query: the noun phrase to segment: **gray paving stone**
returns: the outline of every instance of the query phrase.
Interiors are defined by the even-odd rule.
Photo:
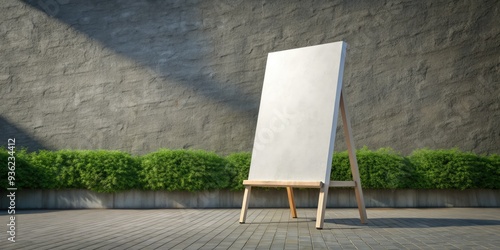
[[[288,209],[249,209],[247,224],[238,224],[239,209],[206,209],[200,210],[188,209],[128,210],[96,209],[80,210],[17,210],[16,243],[7,242],[7,233],[0,240],[2,249],[184,249],[496,249],[500,244],[500,208],[443,208],[441,209],[368,209],[369,223],[365,225],[359,224],[357,209],[328,209],[326,215],[327,220],[323,230],[315,230],[315,209],[298,209],[299,218],[295,219],[290,218]],[[0,211],[0,223],[7,224],[9,218],[6,211]]]

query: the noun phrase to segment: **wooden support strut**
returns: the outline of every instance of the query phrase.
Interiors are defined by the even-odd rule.
[[[286,187],[287,191],[289,204],[290,208],[290,213],[292,218],[297,218],[296,206],[295,203],[294,199],[293,188],[291,187]]]
[[[328,195],[329,187],[330,186],[325,186],[320,189],[318,204],[316,220],[316,227],[317,229],[321,229],[323,228],[324,220],[326,209],[326,204]]]
[[[241,211],[239,223],[242,224],[244,224],[246,220],[246,218],[248,207],[249,199],[251,191],[251,186],[245,186],[245,188],[243,200],[242,209]]]
[[[355,147],[353,141],[352,131],[348,113],[344,100],[343,95],[343,91],[340,94],[340,109],[343,123],[343,127],[345,138],[349,156],[349,160],[354,183],[355,194],[361,221],[363,224],[367,223],[367,217],[361,183],[357,161]]]

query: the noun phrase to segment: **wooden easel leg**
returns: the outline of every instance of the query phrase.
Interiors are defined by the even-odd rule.
[[[351,132],[351,127],[347,110],[345,106],[345,103],[343,99],[343,95],[341,91],[340,100],[340,106],[341,114],[343,122],[343,127],[345,138],[346,143],[348,151],[352,175],[355,183],[355,194],[358,206],[359,213],[360,215],[360,219],[363,224],[367,223],[367,217],[361,183],[355,150],[353,139]]]
[[[358,204],[358,208],[360,216],[360,220],[362,224],[366,224],[367,222],[367,215],[365,206],[364,202],[363,193],[361,187],[358,183],[358,181],[356,181],[355,192],[356,199]]]
[[[293,218],[297,218],[296,206],[295,203],[294,199],[293,188],[291,187],[286,187],[287,191],[289,204],[290,208],[291,217]]]
[[[324,224],[324,220],[326,207],[326,203],[328,194],[329,187],[330,186],[326,185],[321,188],[320,189],[319,197],[317,214],[316,221],[316,228],[318,229],[322,229]]]
[[[243,198],[241,214],[240,215],[240,219],[239,223],[242,224],[244,224],[246,220],[246,218],[248,207],[251,190],[251,186],[246,186],[245,189]]]

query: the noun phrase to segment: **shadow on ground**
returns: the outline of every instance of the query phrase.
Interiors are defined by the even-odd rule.
[[[346,218],[344,219],[326,219],[325,222],[327,227],[331,224],[344,225],[348,226],[384,228],[422,228],[445,227],[456,227],[479,226],[489,226],[500,225],[500,220],[492,220],[470,219],[461,219],[439,218],[375,218],[369,219],[367,224],[361,224],[358,218]]]

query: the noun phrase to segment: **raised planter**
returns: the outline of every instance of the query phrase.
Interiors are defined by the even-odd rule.
[[[154,208],[237,208],[241,207],[243,192],[239,191],[218,190],[198,192],[169,191],[147,191],[133,190],[115,193],[99,193],[87,190],[71,189],[69,190],[24,190],[16,191],[16,209],[73,209],[96,208],[119,208],[123,209]],[[365,202],[367,207],[423,208],[428,207],[500,207],[500,190],[487,190],[483,189],[471,190],[383,190],[366,189],[364,193]],[[288,207],[286,189],[253,189],[249,207]],[[327,207],[357,207],[353,189],[330,189]],[[298,189],[294,191],[297,207],[316,207],[318,200],[318,189]],[[5,210],[10,205],[7,191],[2,191],[0,198],[1,207]]]

